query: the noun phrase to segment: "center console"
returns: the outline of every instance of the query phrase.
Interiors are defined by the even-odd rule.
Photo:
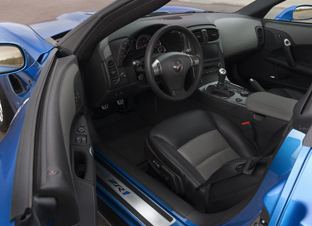
[[[201,45],[203,54],[203,69],[202,80],[199,86],[199,90],[208,97],[215,98],[234,104],[236,104],[245,107],[247,96],[249,95],[249,91],[242,87],[232,83],[226,79],[226,74],[224,60],[222,50],[222,45],[219,36],[218,30],[213,26],[200,26],[192,28],[192,31],[199,41]]]
[[[199,90],[206,95],[208,95],[213,98],[217,98],[218,99],[223,100],[230,103],[239,105],[245,107],[247,98],[250,92],[245,88],[232,83],[230,81],[226,80],[224,81],[225,85],[232,94],[230,97],[218,95],[219,94],[214,94],[210,92],[209,87],[213,86],[217,86],[218,81],[211,82],[201,86],[200,88],[199,86]]]

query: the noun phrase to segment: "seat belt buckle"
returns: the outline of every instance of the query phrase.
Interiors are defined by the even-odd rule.
[[[253,124],[249,121],[248,121],[241,123],[241,127],[244,134],[249,140],[253,140],[256,139],[256,131]]]
[[[251,168],[250,167],[253,161],[253,159],[251,158],[249,159],[248,160],[245,165],[243,171],[243,173],[248,175],[252,174],[253,170],[254,172],[255,166]]]

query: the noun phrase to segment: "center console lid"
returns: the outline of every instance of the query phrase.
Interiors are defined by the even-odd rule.
[[[248,96],[246,103],[246,106],[248,110],[253,112],[259,114],[267,116],[285,121],[290,121],[291,118],[293,114],[293,110],[295,105],[297,102],[297,100],[292,99],[280,96],[266,92],[257,92]]]

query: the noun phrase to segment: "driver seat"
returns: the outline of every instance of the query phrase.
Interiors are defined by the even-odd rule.
[[[214,113],[202,110],[196,110],[187,112],[166,120],[154,127],[147,138],[146,143],[146,156],[150,165],[153,169],[169,186],[175,193],[186,198],[190,202],[201,212],[212,213],[222,211],[231,207],[239,202],[255,189],[266,167],[258,167],[251,175],[240,175],[220,182],[203,189],[200,196],[198,192],[204,186],[212,175],[227,163],[242,159],[259,156],[258,151],[256,149],[239,128],[226,118]],[[274,138],[272,142],[277,144],[281,137],[281,131],[277,139]],[[268,147],[275,148],[276,145],[268,144]],[[230,186],[231,192],[227,191]]]

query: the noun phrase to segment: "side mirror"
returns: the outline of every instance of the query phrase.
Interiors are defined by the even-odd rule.
[[[289,22],[294,21],[300,21],[311,20],[312,18],[312,5],[294,5],[282,11],[275,19],[276,20],[281,21],[285,21]]]
[[[17,45],[13,44],[7,44],[1,43],[0,46],[0,74],[12,73],[15,72],[19,71],[24,68],[26,64],[24,51]]]
[[[298,6],[293,12],[293,20],[308,20],[312,19],[312,5],[300,5],[302,6]]]

